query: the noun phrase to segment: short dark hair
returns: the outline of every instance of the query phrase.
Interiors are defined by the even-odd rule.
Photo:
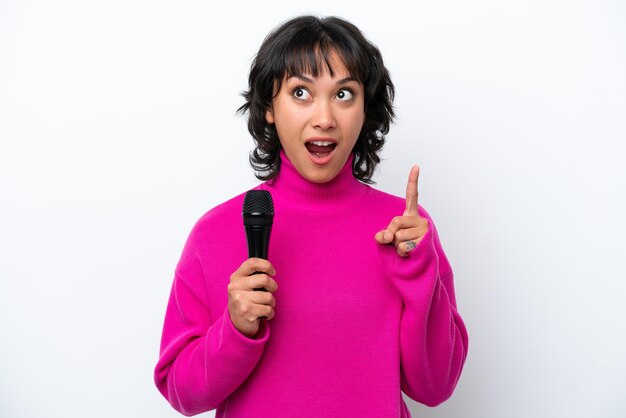
[[[352,169],[354,177],[366,183],[374,183],[371,179],[375,167],[380,161],[378,151],[382,148],[394,115],[393,105],[394,87],[378,48],[366,39],[358,28],[350,22],[334,16],[322,18],[311,16],[300,16],[285,22],[270,32],[263,42],[251,65],[248,84],[249,89],[242,94],[246,102],[236,111],[240,113],[248,112],[248,129],[254,140],[256,147],[251,153],[249,159],[258,180],[270,180],[276,176],[280,168],[280,142],[274,125],[266,122],[265,113],[273,104],[275,82],[280,86],[285,75],[290,76],[309,72],[316,78],[319,74],[323,63],[334,76],[329,60],[331,52],[336,52],[342,59],[350,75],[364,85],[364,97],[365,122],[353,149],[354,158]]]

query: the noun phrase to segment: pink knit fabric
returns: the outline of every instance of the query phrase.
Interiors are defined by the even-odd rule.
[[[217,408],[216,418],[411,417],[400,392],[425,405],[436,406],[450,397],[457,383],[467,354],[468,338],[461,316],[457,313],[452,271],[429,215],[420,207],[420,215],[429,219],[429,231],[407,258],[399,257],[393,245],[379,245],[373,235],[405,210],[405,200],[377,190],[357,181],[351,173],[352,156],[335,180],[325,184],[314,184],[301,177],[283,153],[280,172],[275,181],[257,186],[271,192],[276,210],[270,243],[269,258],[275,268],[277,282],[275,319],[263,321],[255,338],[247,338],[234,327],[227,308],[227,286],[233,273],[248,256],[241,212],[244,193],[208,211],[194,226],[178,263],[165,318],[160,354],[154,375],[157,387],[175,409],[188,416]]]

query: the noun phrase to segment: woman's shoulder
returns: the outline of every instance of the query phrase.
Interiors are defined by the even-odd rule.
[[[245,193],[245,191],[215,206],[207,211],[198,219],[198,223],[202,224],[207,223],[211,223],[217,221],[222,221],[226,217],[236,215],[241,216],[241,211]]]
[[[202,235],[213,234],[224,229],[232,228],[236,225],[242,224],[242,206],[246,191],[238,194],[211,208],[204,213],[198,218],[193,227],[191,233],[193,235]]]
[[[398,204],[403,202],[404,199],[396,195],[386,192],[371,185],[365,185],[368,194],[369,194],[368,198],[375,199],[384,203]]]
[[[379,211],[388,212],[396,216],[402,215],[406,207],[406,196],[398,196],[378,189],[370,185],[366,185],[367,189],[367,202],[371,205],[375,205]],[[420,203],[417,208],[421,216],[432,220],[428,213]]]
[[[262,184],[250,189],[242,192],[211,208],[200,216],[193,227],[192,233],[214,233],[223,229],[228,228],[239,227],[243,228],[242,209],[245,196],[248,191],[261,188]]]

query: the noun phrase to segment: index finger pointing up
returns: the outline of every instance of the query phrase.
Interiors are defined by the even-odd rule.
[[[403,216],[419,216],[418,209],[418,190],[419,166],[413,166],[410,172],[406,192],[406,209]]]

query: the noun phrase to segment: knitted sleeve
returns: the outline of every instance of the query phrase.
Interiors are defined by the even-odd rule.
[[[402,295],[403,305],[400,328],[401,390],[414,400],[429,406],[435,406],[447,400],[452,394],[459,378],[467,355],[468,345],[468,334],[462,319],[457,310],[453,280],[453,273],[442,249],[434,223],[428,214],[420,207],[420,215],[429,221],[429,230],[408,257],[401,257],[396,254],[392,274],[392,281]]]
[[[188,240],[177,268],[166,312],[163,329],[159,359],[154,372],[155,382],[159,390],[176,410],[188,416],[215,409],[236,389],[240,386],[253,370],[261,356],[269,336],[269,325],[263,320],[255,337],[249,338],[240,333],[232,324],[227,306],[213,318],[206,302],[205,278],[193,244],[192,234]]]

